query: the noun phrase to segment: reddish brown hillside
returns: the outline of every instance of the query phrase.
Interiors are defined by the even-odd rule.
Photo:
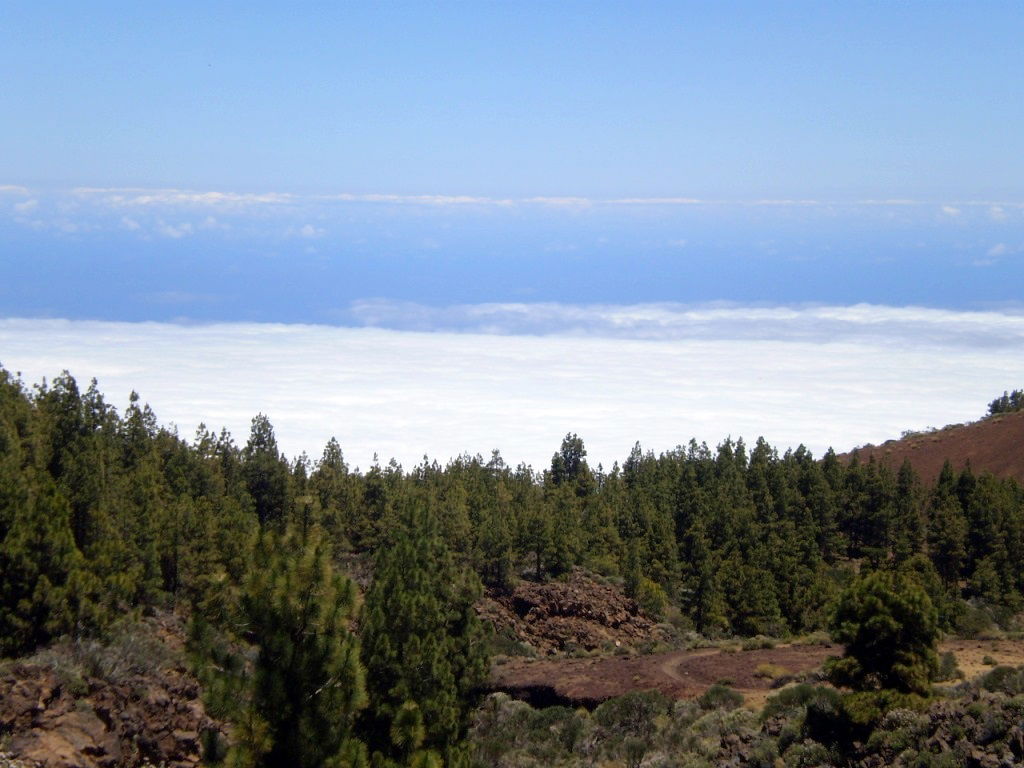
[[[1024,483],[1024,411],[995,415],[974,423],[947,427],[933,432],[916,433],[899,440],[890,440],[878,446],[867,445],[859,449],[860,460],[867,461],[872,456],[896,469],[908,458],[925,483],[936,479],[945,461],[949,459],[957,471],[969,463],[975,473],[989,472],[1002,477],[1012,477]],[[842,458],[849,460],[850,454],[844,454]]]

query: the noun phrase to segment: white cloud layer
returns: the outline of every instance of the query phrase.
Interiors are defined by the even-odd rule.
[[[695,437],[713,444],[725,436],[763,437],[782,448],[804,442],[818,455],[830,445],[842,449],[899,435],[901,431],[977,418],[994,395],[1024,383],[1024,361],[1017,346],[945,343],[929,324],[952,330],[960,322],[1005,340],[1021,332],[1019,315],[943,313],[941,319],[923,310],[856,307],[785,311],[817,317],[864,315],[860,323],[893,327],[894,318],[906,314],[905,332],[895,335],[736,338],[736,322],[761,324],[763,309],[713,309],[702,337],[648,340],[599,336],[514,336],[293,325],[234,324],[195,326],[14,319],[0,320],[0,363],[33,382],[68,368],[84,385],[94,375],[111,402],[123,407],[132,388],[153,406],[162,423],[174,422],[188,438],[201,420],[212,428],[226,427],[244,443],[252,415],[264,411],[271,418],[283,449],[292,456],[305,449],[315,459],[330,436],[337,435],[349,460],[366,469],[376,451],[384,461],[393,456],[409,467],[426,454],[443,461],[462,452],[487,454],[498,447],[507,461],[545,466],[567,431],[582,435],[594,464],[624,459],[635,440],[659,452]]]
[[[456,194],[416,194],[366,193],[300,194],[288,192],[243,192],[170,188],[100,187],[82,187],[65,190],[59,189],[36,193],[68,205],[86,205],[115,210],[134,208],[160,208],[240,210],[268,207],[285,207],[316,204],[350,203],[435,206],[547,206],[555,208],[601,206],[632,207],[641,206],[717,206],[822,207],[934,206],[936,201],[905,199],[830,200],[783,198],[748,199],[725,199],[684,196],[638,197],[531,196],[514,198]],[[1005,217],[1007,209],[1024,209],[1024,200],[954,200],[938,204],[942,212],[950,216],[959,216],[964,208],[986,208],[992,217]],[[20,185],[0,185],[0,193],[28,196],[31,191]]]
[[[293,195],[285,193],[241,193],[217,191],[200,191],[176,189],[116,188],[100,188],[80,187],[72,190],[72,197],[85,201],[114,208],[145,207],[195,207],[236,208],[272,204],[286,204],[295,199]]]
[[[205,229],[225,229],[234,221],[236,233],[252,229],[262,237],[271,233],[292,235],[307,223],[379,212],[388,215],[400,208],[418,212],[491,212],[496,211],[619,214],[644,216],[699,211],[754,211],[765,208],[827,217],[864,214],[912,217],[925,213],[931,218],[937,207],[946,221],[965,223],[982,221],[1020,224],[1024,200],[971,200],[929,201],[901,199],[825,200],[791,198],[769,199],[719,199],[684,196],[642,197],[526,196],[508,197],[455,194],[334,193],[250,192],[172,188],[94,187],[31,190],[19,185],[0,185],[0,195],[27,198],[0,207],[0,224],[7,214],[18,225],[59,232],[126,231],[123,222],[129,220],[139,225],[132,229],[140,239],[177,238],[190,234],[180,228],[187,222],[194,232],[202,229],[202,222],[213,215],[227,226]],[[275,219],[284,226],[263,226]]]
[[[852,342],[902,347],[926,344],[944,348],[955,346],[1024,349],[1024,312],[969,312],[917,307],[894,307],[864,304],[845,306],[761,307],[757,306],[657,304],[617,305],[574,305],[555,303],[492,303],[435,307],[421,304],[383,300],[363,300],[351,305],[352,318],[364,325],[405,330],[444,330],[498,334],[553,334],[659,340],[723,340],[802,341],[814,343]]]

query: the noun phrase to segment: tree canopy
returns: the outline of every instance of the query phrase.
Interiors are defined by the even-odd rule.
[[[840,596],[831,624],[832,637],[846,646],[844,656],[829,663],[827,670],[831,680],[836,684],[860,690],[892,689],[904,693],[929,694],[931,682],[938,668],[936,645],[939,633],[937,612],[924,589],[914,580],[903,573],[887,571],[876,571],[857,579]]]

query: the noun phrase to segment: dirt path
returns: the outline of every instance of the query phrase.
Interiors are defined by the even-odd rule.
[[[692,698],[700,695],[712,685],[719,682],[727,684],[744,693],[752,695],[770,690],[771,676],[764,676],[765,665],[772,665],[776,674],[801,674],[818,668],[826,657],[839,652],[834,646],[808,645],[730,653],[715,649],[669,652],[644,656],[619,656],[577,659],[508,660],[495,666],[492,675],[492,687],[539,705],[559,703],[574,706],[593,706],[607,699],[635,690],[657,689],[673,698]]]
[[[713,655],[720,652],[716,649],[708,649],[704,650],[691,652],[689,654],[673,653],[666,656],[659,668],[662,674],[680,683],[685,683],[687,682],[679,673],[677,669],[681,661],[686,658],[690,659]]]
[[[555,704],[592,707],[607,699],[636,690],[656,689],[673,698],[695,698],[716,683],[725,683],[744,694],[747,706],[759,708],[773,691],[772,680],[784,675],[800,676],[819,669],[827,657],[841,654],[841,647],[834,645],[781,645],[772,649],[732,652],[710,649],[669,652],[644,656],[619,656],[572,659],[512,659],[496,664],[492,672],[492,687],[540,706]],[[1024,640],[952,640],[942,644],[940,652],[953,651],[967,678],[973,677],[991,668],[983,659],[987,656],[1001,664],[1024,665]]]

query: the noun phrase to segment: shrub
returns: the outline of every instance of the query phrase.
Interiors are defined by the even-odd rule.
[[[665,619],[667,623],[673,627],[675,635],[679,637],[687,637],[691,635],[695,635],[693,621],[676,606],[670,606],[666,611]]]
[[[835,693],[832,689],[821,689],[806,683],[802,683],[782,690],[777,694],[769,697],[762,711],[762,718],[767,719],[798,708],[806,706],[817,694],[819,690],[826,690]]]
[[[773,768],[778,755],[778,748],[776,744],[773,740],[765,738],[760,740],[758,744],[754,747],[745,763],[750,768]]]
[[[660,619],[664,617],[668,606],[668,596],[660,585],[646,577],[642,577],[637,587],[635,597],[636,601],[647,614]]]
[[[701,708],[705,710],[713,710],[717,709],[730,710],[735,709],[742,705],[744,698],[740,693],[720,683],[716,683],[709,688],[697,701]]]
[[[817,700],[808,705],[806,721],[809,734],[817,741],[846,748],[856,741],[864,742],[887,714],[895,709],[921,710],[927,705],[927,699],[916,694],[885,689],[878,691],[860,691]]]
[[[691,733],[694,739],[691,745],[691,751],[695,751],[709,757],[718,752],[724,738],[734,739],[738,738],[748,742],[753,741],[759,731],[757,717],[753,712],[742,708],[730,709],[713,709],[708,711],[691,726]]]
[[[61,681],[75,689],[84,691],[87,678],[95,678],[119,685],[134,676],[151,675],[180,661],[157,636],[151,623],[127,620],[114,625],[109,631],[105,640],[83,638],[62,640],[32,657],[31,661],[52,669]]]
[[[511,699],[506,693],[494,693],[487,697],[475,714],[471,734],[476,754],[480,762],[487,765],[497,764],[500,756],[513,749],[516,745],[525,742],[529,724],[534,711],[526,702]]]
[[[606,701],[596,708],[593,715],[596,722],[611,733],[621,737],[630,736],[648,738],[655,732],[655,718],[668,713],[671,701],[657,690],[632,692]]]
[[[617,560],[609,554],[603,554],[590,557],[587,562],[587,567],[598,574],[603,577],[602,581],[606,583],[610,582],[610,577],[619,575],[619,566]]]
[[[792,640],[792,645],[831,645],[831,636],[826,630],[818,630],[801,636],[797,637]]]
[[[743,651],[749,651],[765,649],[774,649],[777,643],[772,639],[763,635],[757,635],[744,640],[741,647]]]
[[[915,768],[960,768],[962,763],[959,757],[954,753],[950,751],[941,752],[937,754],[925,751],[918,753],[913,764]]]
[[[533,714],[528,723],[529,733],[528,739],[538,743],[551,742],[566,751],[572,751],[583,729],[583,724],[577,712],[571,708],[560,706],[553,706],[537,710]]]
[[[648,745],[646,740],[633,736],[629,736],[624,741],[622,745],[622,750],[627,768],[639,768],[648,749]]]
[[[952,652],[947,652],[940,655],[938,671],[935,676],[936,682],[946,682],[963,678],[964,676],[957,663],[955,656]]]
[[[996,667],[984,675],[980,683],[982,688],[991,692],[1000,692],[1012,695],[1024,693],[1024,667],[1017,669],[1005,665]]]
[[[784,765],[788,768],[815,768],[836,764],[835,758],[831,751],[821,744],[813,742],[796,743],[786,750],[782,757]]]
[[[780,665],[771,663],[762,663],[757,666],[754,672],[754,676],[771,680],[789,675],[789,670]]]
[[[969,604],[965,604],[965,608],[956,618],[954,626],[959,635],[967,639],[974,639],[991,627],[993,623],[991,615],[983,608]]]
[[[530,645],[520,640],[508,629],[502,631],[490,633],[488,640],[491,656],[498,656],[535,658],[537,654],[536,649]]]
[[[835,689],[821,686],[811,687],[798,686],[793,689],[791,704],[801,703],[806,707],[805,722],[805,734],[816,741],[826,744],[833,744],[839,741],[842,735],[839,731],[841,725],[842,697]],[[787,693],[783,692],[780,697]]]

